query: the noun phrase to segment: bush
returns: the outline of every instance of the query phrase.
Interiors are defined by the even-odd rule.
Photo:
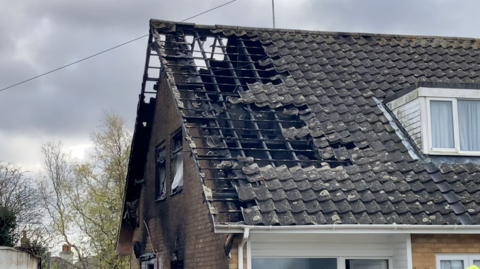
[[[0,207],[0,246],[6,246],[13,247],[18,239],[18,235],[16,234],[15,229],[17,225],[17,219],[15,214],[11,209],[1,206]]]

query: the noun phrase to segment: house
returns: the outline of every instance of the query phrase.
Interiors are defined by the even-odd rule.
[[[60,257],[56,256],[52,257],[50,263],[52,268],[57,269],[81,269],[84,267],[75,265],[73,263],[66,260]],[[48,264],[48,261],[47,262]]]
[[[463,268],[480,262],[480,90],[480,40],[463,38],[344,33],[202,25],[151,20],[144,75],[138,108],[117,247],[118,254],[131,256],[131,268],[201,268],[392,269]]]
[[[51,261],[50,261],[52,268],[57,269],[83,269],[85,265],[85,267],[89,269],[94,269],[99,268],[98,261],[95,256],[91,256],[83,257],[81,261],[77,259],[74,263],[74,254],[72,250],[72,246],[67,244],[62,244],[62,250],[58,256],[51,257]]]

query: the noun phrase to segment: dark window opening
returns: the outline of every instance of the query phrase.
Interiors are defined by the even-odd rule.
[[[175,261],[171,261],[171,269],[182,269],[184,268],[184,264],[183,260],[177,260]]]
[[[177,133],[172,136],[171,145],[171,160],[170,165],[172,181],[171,190],[171,196],[179,192],[183,189],[183,182],[184,182],[183,178],[184,168],[183,170],[184,165],[183,154],[183,139],[182,132],[178,131]]]
[[[336,143],[330,143],[330,147],[335,148],[339,148],[344,147],[346,149],[353,149],[357,146],[352,142],[344,143],[338,142]]]
[[[166,197],[166,153],[165,146],[163,145],[161,146],[157,146],[155,150],[155,180],[156,200],[164,200]]]

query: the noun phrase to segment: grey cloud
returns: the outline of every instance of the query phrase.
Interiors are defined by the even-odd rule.
[[[133,125],[141,82],[147,40],[143,39],[102,55],[0,93],[0,160],[13,160],[30,164],[40,159],[39,152],[40,145],[50,138],[59,138],[70,141],[71,145],[88,142],[88,133],[97,125],[103,109],[115,109]],[[69,1],[57,0],[21,1],[8,0],[0,2],[0,88],[23,80],[148,33],[148,19],[153,18],[179,21],[218,5],[229,0],[188,0],[170,1],[166,0],[124,1],[102,0]],[[479,21],[475,13],[480,5],[477,1],[413,0],[338,0],[307,1],[276,0],[277,27],[332,31],[461,36],[480,36]],[[271,27],[271,0],[239,0],[227,6],[191,20],[195,23]],[[29,57],[18,58],[20,51]]]

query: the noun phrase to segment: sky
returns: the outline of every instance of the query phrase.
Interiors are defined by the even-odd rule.
[[[0,161],[16,163],[33,172],[38,172],[42,162],[40,147],[48,141],[61,140],[77,158],[84,158],[90,147],[89,134],[98,124],[104,110],[117,111],[133,128],[142,78],[147,39],[144,38],[106,53],[15,87],[0,92]],[[149,18],[179,21],[230,1],[228,0],[85,0],[80,1],[64,0],[1,0],[0,5],[0,89],[41,74],[149,33]],[[477,13],[480,8],[480,2],[475,0],[275,0],[276,28],[283,28],[328,31],[469,37],[480,37],[480,17]],[[258,27],[272,27],[271,0],[238,0],[223,7],[190,20],[194,23],[212,25],[216,24]]]

